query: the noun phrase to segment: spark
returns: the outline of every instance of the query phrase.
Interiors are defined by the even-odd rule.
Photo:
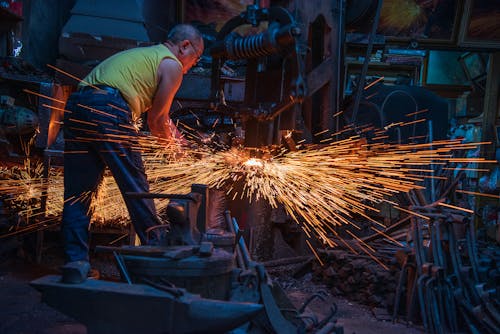
[[[446,140],[423,144],[402,144],[368,143],[365,139],[355,136],[321,145],[308,146],[296,151],[273,150],[263,147],[257,159],[254,151],[243,148],[234,148],[223,150],[214,150],[207,146],[192,148],[179,147],[179,143],[149,136],[129,138],[121,134],[112,134],[98,140],[131,142],[131,149],[142,152],[144,164],[150,183],[150,193],[189,193],[193,184],[205,184],[209,187],[224,190],[229,198],[246,198],[250,201],[264,199],[274,208],[280,205],[303,229],[309,237],[316,236],[326,245],[335,246],[330,236],[338,236],[334,227],[350,224],[353,228],[360,229],[354,222],[359,216],[377,225],[375,220],[370,218],[368,212],[378,212],[376,205],[386,202],[403,212],[429,220],[430,218],[413,211],[399,207],[389,199],[396,194],[424,188],[422,182],[428,178],[436,178],[431,167],[439,164],[470,163],[488,163],[489,160],[474,158],[453,159],[454,148],[472,147],[478,144],[463,145],[459,140]],[[23,198],[41,198],[43,193],[47,194],[47,211],[52,215],[60,215],[63,207],[63,174],[53,174],[47,179],[34,176],[21,185],[18,180],[8,180],[0,186],[0,192]],[[69,204],[78,201],[91,201],[94,223],[105,223],[110,220],[128,223],[128,213],[119,189],[111,175],[107,174],[96,195],[85,194],[78,198],[67,199]],[[164,209],[169,202],[164,200],[155,200],[158,210]],[[359,242],[360,248],[373,258],[368,245],[364,246]],[[65,154],[88,153],[85,151],[72,151]],[[94,139],[76,138],[85,141]],[[96,124],[85,122],[88,126]]]
[[[380,260],[363,247],[361,243],[358,242],[358,246],[371,258],[383,268],[386,270],[389,270],[389,268]],[[366,243],[365,245],[367,245]]]
[[[342,110],[338,112],[333,115],[333,118],[335,118],[339,116],[345,112]]]
[[[308,246],[311,250],[312,251],[316,258],[319,262],[321,266],[324,266],[324,262],[322,261],[314,247],[313,247],[309,241],[310,240],[306,240],[306,242]]]
[[[372,94],[367,96],[366,99],[368,100],[375,96],[379,94],[379,92],[376,92]]]
[[[350,235],[356,240],[357,240],[360,245],[362,245],[367,248],[373,252],[375,252],[375,249],[374,249],[354,234],[348,230],[345,231]]]
[[[489,172],[491,170],[487,169],[482,169],[472,168],[458,167],[452,168],[444,167],[441,169],[446,170],[452,170],[469,171],[485,172]]]
[[[385,78],[386,77],[382,76],[380,77],[364,87],[364,90],[368,90],[369,88],[373,86],[379,82],[384,80]]]
[[[432,145],[410,144],[406,145],[384,146],[377,150],[354,137],[349,139],[331,143],[323,147],[283,153],[264,159],[251,158],[248,151],[235,149],[219,152],[197,151],[198,159],[188,155],[179,160],[160,160],[147,163],[150,169],[147,173],[157,180],[151,184],[151,192],[177,192],[188,191],[191,183],[202,183],[214,188],[225,188],[228,195],[247,197],[251,200],[263,198],[273,206],[283,205],[287,212],[298,221],[304,221],[309,230],[318,233],[325,243],[331,227],[352,223],[356,215],[367,217],[365,211],[378,211],[372,206],[397,193],[424,188],[419,184],[426,178],[437,178],[426,174],[434,171],[428,167],[434,159],[441,157],[443,161],[452,159],[452,147],[440,151],[427,149]],[[397,209],[428,220],[430,218],[408,210],[397,207]],[[434,147],[441,145],[451,145],[451,140],[437,143],[433,143]],[[235,191],[234,183],[243,183],[242,189]],[[427,167],[419,170],[418,165]],[[420,171],[422,175],[415,175]]]
[[[49,96],[45,95],[32,91],[28,89],[23,89],[24,92],[41,97],[55,102],[63,104],[63,105],[67,103],[66,102],[58,99],[53,98]]]
[[[53,106],[45,104],[42,104],[43,107],[51,109],[58,111],[64,112],[67,113],[72,113],[71,111],[61,108],[60,108]]]
[[[340,237],[336,231],[333,231],[333,234],[338,237],[339,237],[340,240],[346,247],[350,249],[353,254],[358,255],[359,255],[359,252],[358,252],[351,246],[342,238],[340,238]]]
[[[476,195],[481,196],[495,198],[500,199],[500,195],[488,194],[476,192],[467,191],[463,190],[455,190],[455,192],[468,194],[472,195]]]
[[[440,202],[438,205],[450,208],[457,210],[462,211],[473,214],[475,212],[472,210],[463,208],[448,204]]]
[[[258,167],[263,167],[263,161],[259,159],[254,158],[250,158],[252,159],[249,159],[242,163],[246,166],[251,167],[253,166]]]
[[[417,120],[408,122],[400,124],[399,126],[406,126],[418,123],[424,122],[427,120],[425,119],[419,119]]]
[[[421,113],[427,112],[429,110],[427,109],[423,109],[418,111],[404,115],[408,117],[409,117],[417,115]]]
[[[330,131],[329,129],[325,129],[325,130],[320,131],[312,135],[315,136],[319,136],[326,133]]]
[[[86,106],[81,104],[77,104],[77,106],[87,109],[95,113],[103,115],[108,117],[117,118],[117,116],[112,114],[107,113],[91,107]]]
[[[422,218],[426,220],[430,220],[431,218],[417,213],[409,210],[407,210],[398,206],[394,206],[396,209],[407,213],[411,215],[413,215]]]
[[[50,64],[47,64],[48,67],[57,71],[74,79],[80,83],[81,82],[85,83],[86,85],[90,86],[95,89],[101,91],[102,89],[87,82],[67,72],[62,70],[57,67]]]
[[[402,247],[404,247],[404,245],[400,242],[388,235],[382,231],[379,230],[373,227],[369,227],[378,234],[379,234],[383,236],[389,240],[393,242],[399,246]]]

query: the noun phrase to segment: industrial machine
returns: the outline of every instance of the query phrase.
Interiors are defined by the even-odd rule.
[[[14,99],[8,96],[2,95],[4,96],[0,96],[0,143],[6,148],[9,155],[13,155],[14,153],[11,144],[7,137],[13,135],[22,136],[35,133],[38,126],[38,118],[35,112],[31,110],[14,104]]]
[[[337,126],[334,115],[338,109],[341,60],[342,20],[343,2],[307,1],[272,1],[269,8],[261,7],[258,0],[244,12],[228,21],[218,32],[209,50],[212,59],[210,85],[199,75],[193,80],[186,76],[186,91],[181,88],[177,97],[181,100],[183,107],[175,111],[171,116],[194,128],[214,134],[214,138],[224,139],[223,145],[242,145],[255,158],[270,157],[284,150],[296,150],[306,143],[320,143],[323,138],[334,132]],[[244,224],[247,231],[252,230],[251,250],[260,249],[259,261],[267,260],[272,248],[272,227],[269,220],[270,210],[264,202],[254,201],[250,203],[237,203],[238,207],[244,207],[246,212]],[[235,78],[228,74],[227,68],[232,66],[239,68],[244,63],[244,80],[235,83]],[[257,29],[249,34],[247,28]],[[196,99],[195,103],[190,103],[189,99]]]
[[[257,3],[249,7],[245,13],[232,19],[224,25],[218,35],[215,45],[211,49],[212,61],[212,97],[215,102],[215,110],[227,111],[232,114],[241,117],[245,131],[245,147],[261,147],[280,143],[280,131],[295,129],[294,106],[302,102],[306,93],[306,85],[304,77],[304,61],[302,52],[297,52],[302,46],[299,38],[301,30],[298,24],[289,12],[282,7],[260,8]],[[236,110],[226,103],[221,84],[221,67],[226,59],[247,59],[245,95],[243,106]],[[268,21],[268,27],[265,31],[257,34],[243,37],[232,31],[245,23],[256,27],[261,21]],[[272,77],[279,79],[273,85],[269,88],[268,81]],[[290,53],[288,57],[283,56],[286,52]]]
[[[260,1],[255,1],[244,12],[228,21],[217,34],[209,50],[212,61],[211,68],[210,93],[204,94],[208,83],[198,76],[195,81],[186,76],[186,91],[182,86],[176,97],[182,101],[183,107],[174,111],[174,116],[185,113],[187,119],[190,114],[205,111],[207,115],[224,115],[231,118],[243,132],[244,143],[245,147],[253,149],[265,149],[275,145],[285,144],[290,149],[296,149],[287,139],[291,137],[305,138],[307,142],[312,142],[311,133],[334,129],[334,114],[338,108],[338,85],[341,65],[340,61],[341,19],[342,5],[321,1],[271,1],[270,8],[260,7]],[[244,86],[238,85],[238,98],[228,96],[227,83],[235,79],[227,75],[227,63],[244,63]],[[185,101],[194,98],[198,103],[190,103]],[[240,35],[241,29],[245,27],[246,35]],[[219,121],[216,126],[227,124]]]

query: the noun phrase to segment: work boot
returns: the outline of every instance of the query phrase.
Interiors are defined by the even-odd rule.
[[[87,278],[91,269],[89,261],[72,261],[74,262],[69,262],[64,265],[61,269],[62,273],[62,283],[73,284],[78,284],[84,282]]]

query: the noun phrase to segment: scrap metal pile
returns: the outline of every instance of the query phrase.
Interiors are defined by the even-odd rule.
[[[420,214],[411,218],[410,237],[410,245],[404,257],[396,295],[394,310],[394,318],[398,318],[400,313],[404,313],[408,321],[414,322],[419,312],[424,326],[429,333],[457,332],[465,328],[471,333],[500,333],[500,302],[498,289],[500,250],[496,245],[477,240],[475,221],[469,215],[457,214],[456,210],[441,207],[437,208],[436,203],[428,204],[417,201],[412,209]]]

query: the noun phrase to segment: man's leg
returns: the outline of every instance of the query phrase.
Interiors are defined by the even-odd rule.
[[[102,151],[101,156],[111,171],[122,194],[130,216],[131,221],[142,244],[146,244],[148,242],[145,231],[149,228],[160,224],[154,203],[152,199],[132,199],[127,197],[124,193],[131,192],[141,192],[139,193],[149,192],[149,185],[140,153],[116,142],[107,142],[102,144]],[[148,237],[155,239],[154,235]]]
[[[91,92],[86,97],[88,103],[82,102],[98,111],[91,110],[81,114],[82,118],[90,127],[87,136],[92,134],[92,129],[100,139],[88,141],[88,146],[92,148],[96,155],[93,159],[103,163],[109,167],[122,194],[129,192],[149,192],[149,186],[140,154],[136,142],[138,132],[133,128],[131,114],[126,103],[119,94],[101,94],[97,92]],[[156,210],[152,199],[130,199],[124,196],[124,200],[128,209],[132,223],[142,243],[146,244],[147,240],[145,232],[147,228],[158,225],[160,223],[156,214]],[[111,107],[111,105],[117,106],[117,108]],[[69,118],[74,117],[70,114]]]
[[[79,153],[71,154],[66,153],[64,159],[64,197],[65,201],[64,205],[62,230],[65,241],[65,250],[68,262],[78,261],[83,260],[88,261],[88,242],[89,234],[90,214],[89,210],[92,198],[95,193],[102,178],[104,166],[98,157],[93,157],[96,153],[91,152],[83,154]]]
[[[64,201],[62,230],[64,239],[66,256],[68,262],[80,261],[88,261],[88,252],[89,248],[88,243],[89,234],[90,214],[89,210],[92,198],[96,191],[99,184],[102,180],[105,166],[98,153],[93,150],[91,145],[88,140],[79,141],[77,137],[88,136],[85,130],[80,123],[72,121],[71,119],[78,119],[81,112],[87,112],[76,107],[71,109],[72,111],[71,118],[66,116],[64,129],[65,143],[64,166]]]

